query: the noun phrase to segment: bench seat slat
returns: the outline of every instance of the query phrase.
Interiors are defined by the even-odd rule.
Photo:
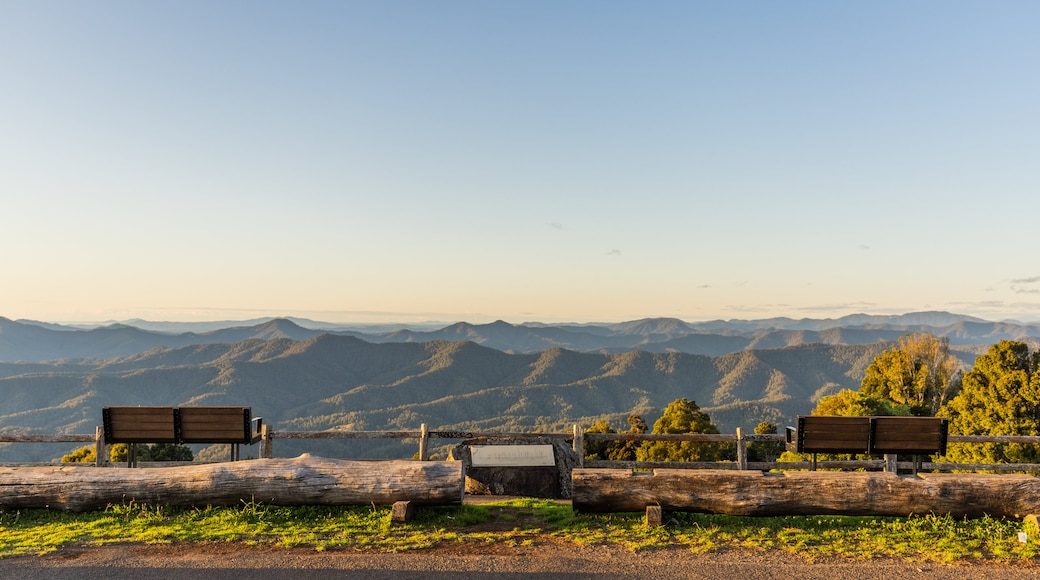
[[[835,426],[842,427],[852,424],[869,423],[870,417],[850,416],[835,416],[812,415],[800,418],[805,419],[807,423],[824,426]]]

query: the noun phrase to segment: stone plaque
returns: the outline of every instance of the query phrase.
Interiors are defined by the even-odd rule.
[[[470,445],[472,467],[552,467],[556,465],[552,445]]]

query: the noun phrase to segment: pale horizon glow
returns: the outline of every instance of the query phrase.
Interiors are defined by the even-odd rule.
[[[993,320],[1040,320],[1040,262],[1033,257],[1040,241],[1040,81],[1034,73],[1040,5],[1029,2],[879,2],[866,4],[737,2],[372,2],[55,2],[41,0],[0,5],[0,317],[46,321],[208,321],[293,316],[334,323],[426,322],[612,322],[665,316],[690,321],[781,317],[815,318],[941,310]]]

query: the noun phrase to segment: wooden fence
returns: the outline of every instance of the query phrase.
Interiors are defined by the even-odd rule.
[[[355,431],[337,430],[315,431],[275,431],[265,424],[259,450],[260,458],[273,458],[276,439],[348,440],[353,439],[393,439],[418,441],[418,458],[424,461],[429,460],[430,440],[461,440],[477,438],[492,438],[503,439],[536,437],[569,441],[578,456],[579,466],[586,467],[640,469],[663,468],[757,470],[795,470],[810,469],[810,461],[760,462],[748,461],[748,444],[758,442],[784,443],[786,439],[784,434],[746,434],[739,427],[734,434],[654,434],[586,433],[580,425],[574,425],[572,433],[523,433],[444,431],[432,431],[424,423],[419,430],[391,431]],[[585,441],[636,441],[705,442],[736,446],[736,461],[704,462],[653,462],[584,460]],[[56,434],[0,435],[0,443],[94,443],[97,463],[77,465],[108,465],[103,429],[98,427],[95,434]],[[1005,463],[1001,464],[971,464],[926,461],[918,466],[923,471],[1023,471],[1040,472],[1040,464]],[[886,455],[884,459],[845,461],[821,461],[816,464],[820,468],[884,470],[913,469],[912,462],[898,462],[895,455]],[[1040,436],[974,436],[950,435],[947,442],[954,444],[1015,443],[1040,446]],[[0,462],[1,466],[36,465],[40,464]],[[182,462],[161,462],[160,465],[174,465]]]

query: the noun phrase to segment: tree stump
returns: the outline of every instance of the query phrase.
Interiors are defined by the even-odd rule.
[[[391,512],[391,522],[397,524],[404,524],[409,522],[414,518],[415,512],[415,505],[410,501],[397,501],[392,505]]]

